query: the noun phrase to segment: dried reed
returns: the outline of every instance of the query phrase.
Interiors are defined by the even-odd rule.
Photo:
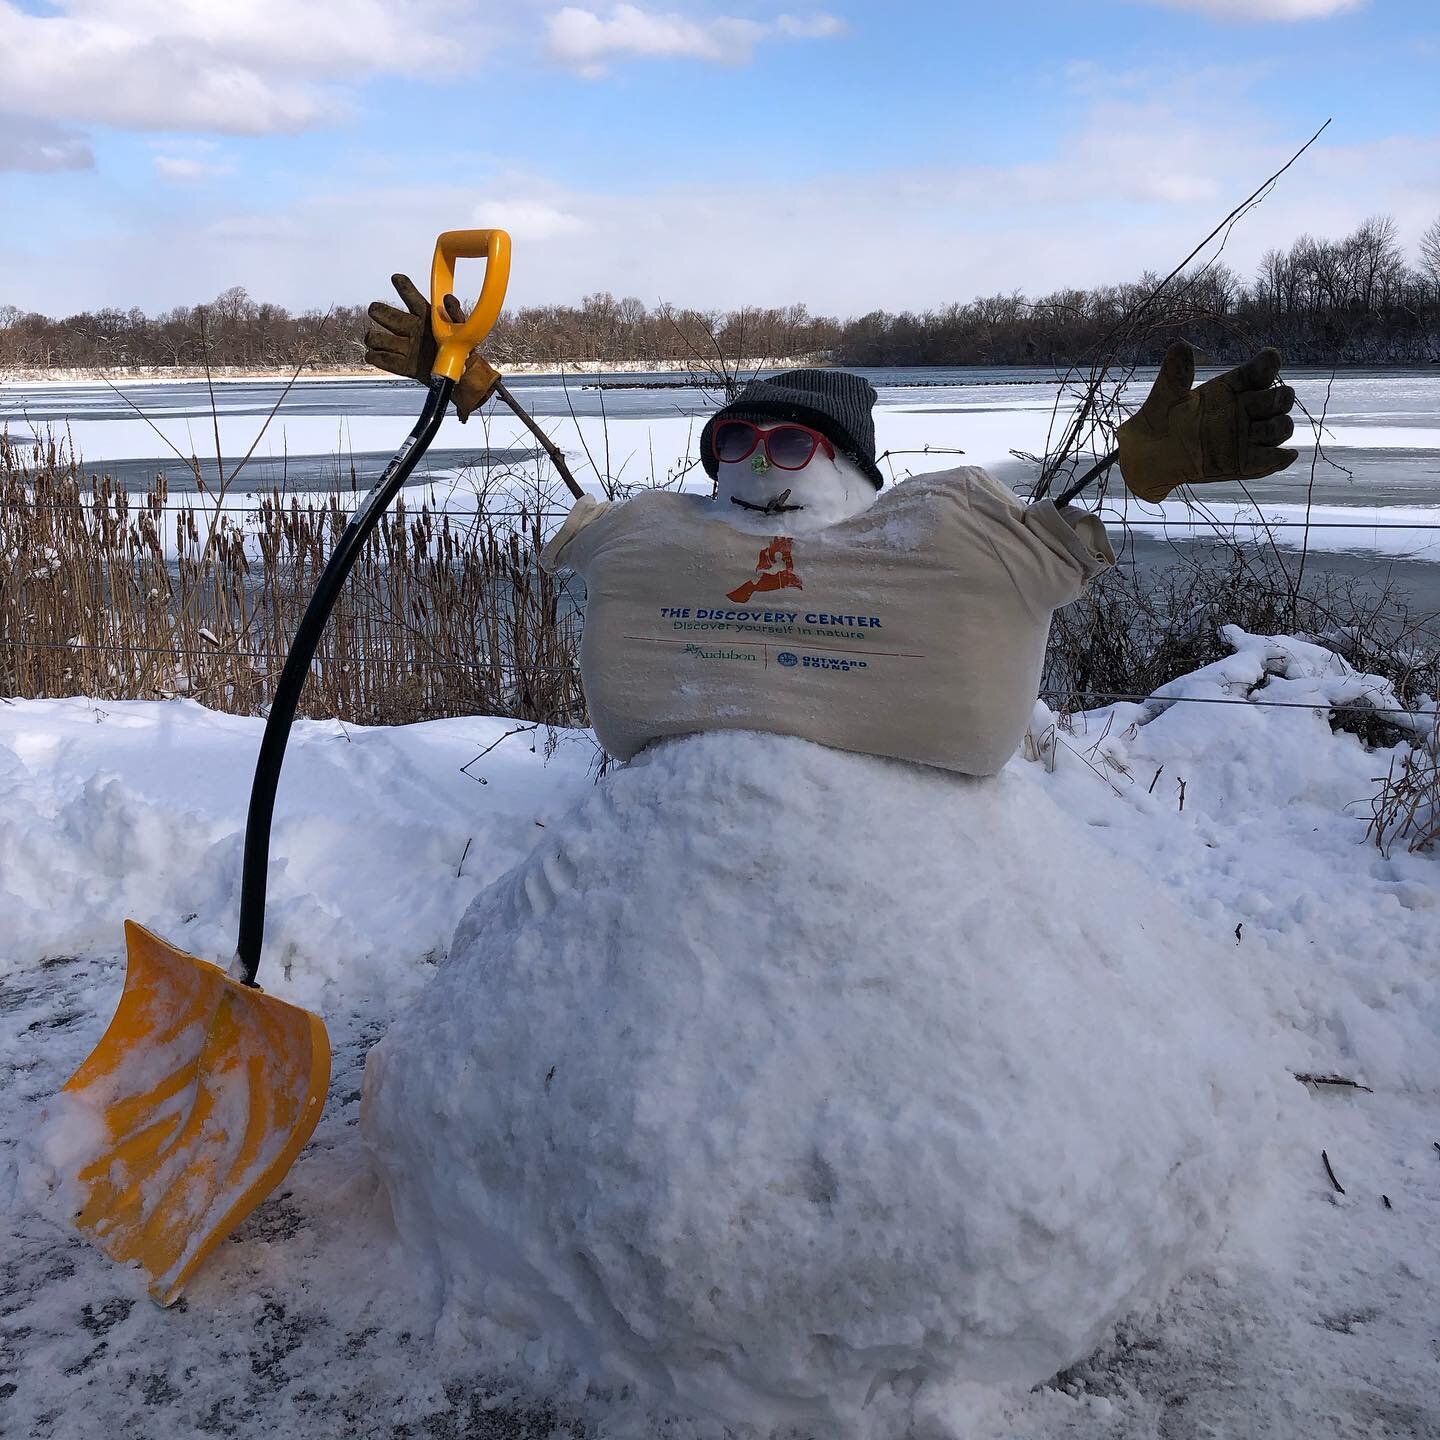
[[[1440,842],[1440,727],[1428,737],[1391,760],[1387,775],[1378,781],[1382,787],[1372,801],[1372,816],[1367,833],[1387,859],[1396,844],[1403,843],[1410,852],[1434,849]]]
[[[86,476],[77,457],[53,439],[31,448],[0,437],[0,693],[33,697],[89,696],[112,699],[191,697],[225,712],[256,713],[266,704],[310,592],[358,497],[345,491],[269,494],[244,502],[176,504],[162,477],[145,491],[131,492],[107,476]],[[555,509],[547,472],[505,469],[470,475],[477,499],[462,516],[400,499],[367,544],[330,621],[302,701],[302,713],[381,725],[480,712],[554,724],[586,723],[576,661],[581,616],[561,582],[541,572],[536,562],[546,515]]]

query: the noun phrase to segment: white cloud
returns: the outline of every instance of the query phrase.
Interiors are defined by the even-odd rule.
[[[1205,176],[1171,170],[1157,174],[1135,176],[1131,183],[1130,192],[1135,198],[1163,203],[1182,203],[1217,198],[1220,188],[1213,179]]]
[[[1343,12],[1361,8],[1368,0],[1141,0],[1141,3],[1157,4],[1171,9],[1186,10],[1230,20],[1255,21],[1300,21],[1326,18]]]
[[[479,227],[496,227],[507,230],[516,241],[538,241],[583,234],[590,228],[586,220],[579,215],[541,199],[518,196],[488,197],[474,208],[473,224]]]
[[[573,300],[596,290],[702,306],[804,303],[833,314],[926,307],[1017,288],[1033,296],[1062,287],[1104,284],[1168,269],[1306,138],[1278,133],[1238,100],[1200,85],[1194,95],[1173,96],[1163,75],[1150,98],[1080,102],[1069,130],[1030,162],[811,174],[772,196],[762,224],[737,223],[733,187],[717,182],[685,183],[660,175],[615,194],[561,187],[541,174],[513,171],[447,184],[377,183],[373,156],[325,176],[299,202],[230,206],[223,192],[208,206],[162,213],[108,242],[106,266],[89,265],[85,239],[0,226],[0,266],[15,304],[64,312],[111,303],[157,309],[214,295],[231,284],[295,308],[366,301],[385,292],[393,270],[427,276],[434,234],[460,223],[505,225],[516,237],[511,306]],[[1403,137],[1343,146],[1328,131],[1231,235],[1223,259],[1248,276],[1268,247],[1289,244],[1303,232],[1339,237],[1374,212],[1391,212],[1409,246],[1440,211],[1440,137]],[[154,153],[214,162],[223,151],[158,141]],[[854,232],[857,213],[865,216],[866,246],[836,243]],[[436,163],[431,173],[471,176],[480,166]],[[714,239],[724,236],[724,264],[715,263]]]
[[[379,73],[416,74],[474,58],[475,26],[456,0],[308,0],[302,5],[289,0],[56,0],[53,10],[34,14],[10,0],[0,0],[0,110],[33,118],[139,129],[189,129],[245,134],[294,131],[333,120],[345,111],[343,84]]]
[[[233,173],[233,166],[227,163],[211,161],[185,155],[162,155],[154,156],[152,163],[156,172],[166,179],[178,183],[193,183]]]
[[[0,115],[0,171],[46,172],[94,168],[94,156],[83,136],[57,125],[13,116]]]
[[[836,16],[821,13],[808,16],[798,17],[781,14],[774,23],[776,32],[794,38],[828,38],[844,34],[847,28],[845,21]]]
[[[824,13],[801,17],[782,15],[765,22],[727,16],[693,19],[677,13],[646,10],[632,3],[614,4],[607,18],[582,7],[566,6],[546,19],[546,49],[551,59],[591,79],[604,73],[609,61],[634,58],[690,58],[725,64],[745,64],[751,59],[756,45],[771,36],[799,39],[827,38],[844,32],[844,21]]]

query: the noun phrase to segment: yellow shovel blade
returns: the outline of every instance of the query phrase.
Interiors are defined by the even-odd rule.
[[[149,1277],[151,1294],[162,1306],[172,1304],[198,1266],[278,1184],[313,1131],[321,1114],[330,1075],[330,1045],[319,1016],[232,980],[223,969],[177,949],[134,922],[126,921],[127,974],[118,1009],[100,1043],[63,1088],[91,1113],[103,1142],[77,1172],[82,1204],[75,1223],[106,1253],[119,1262],[136,1261]]]

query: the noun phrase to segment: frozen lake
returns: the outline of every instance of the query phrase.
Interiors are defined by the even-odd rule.
[[[1117,484],[1105,516],[1125,529],[1141,564],[1162,559],[1169,544],[1197,541],[1221,524],[1255,516],[1252,500],[1278,525],[1271,537],[1284,548],[1307,547],[1349,574],[1399,575],[1429,608],[1440,608],[1440,528],[1440,481],[1440,373],[1420,371],[1285,372],[1312,417],[1326,416],[1317,455],[1314,428],[1296,411],[1299,463],[1283,476],[1250,486],[1206,486],[1204,515],[1176,500],[1158,508],[1123,502]],[[142,489],[163,472],[175,497],[195,492],[192,455],[210,487],[215,481],[216,429],[228,472],[250,448],[284,387],[275,381],[225,381],[215,385],[215,413],[205,383],[129,382],[122,395],[101,383],[0,385],[0,422],[20,441],[49,433],[67,436],[87,466]],[[880,394],[875,418],[879,450],[895,452],[881,465],[894,479],[959,463],[981,463],[1025,494],[1035,468],[1010,452],[1040,453],[1063,425],[1072,405],[1049,370],[963,368],[865,370]],[[676,376],[598,376],[627,388],[597,388],[596,377],[516,377],[506,382],[565,450],[581,483],[598,486],[598,471],[635,484],[682,474],[686,485],[709,484],[694,459],[699,430],[717,400],[714,392],[676,386]],[[300,491],[370,485],[407,432],[422,402],[418,386],[380,378],[304,381],[291,388],[232,489],[239,506],[267,488]],[[462,504],[488,467],[531,458],[534,442],[503,408],[493,407],[465,426],[448,418],[416,478],[437,504]],[[1123,399],[1137,406],[1154,376],[1142,371]],[[1314,504],[1308,537],[1302,527],[1307,489]],[[650,377],[664,388],[632,388]]]

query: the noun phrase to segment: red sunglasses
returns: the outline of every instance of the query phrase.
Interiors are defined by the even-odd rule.
[[[774,467],[784,470],[799,470],[809,463],[817,448],[822,448],[830,460],[836,459],[836,451],[830,440],[820,432],[799,424],[789,423],[764,430],[745,420],[725,420],[715,426],[712,436],[712,445],[717,461],[731,463],[745,460],[763,443],[765,457]]]

